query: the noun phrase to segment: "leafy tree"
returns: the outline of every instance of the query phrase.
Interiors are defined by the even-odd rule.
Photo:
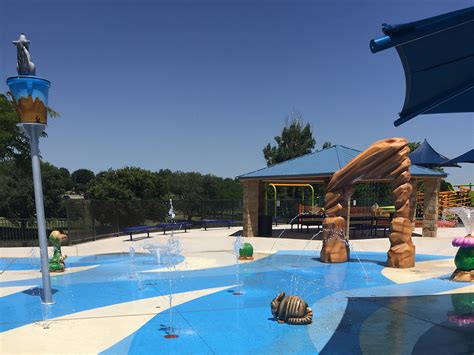
[[[268,166],[269,166],[313,152],[311,151],[315,148],[316,141],[313,137],[309,122],[305,125],[304,125],[301,114],[297,112],[293,112],[289,118],[289,122],[283,129],[281,135],[275,137],[276,145],[272,147],[269,142],[263,149],[264,156]]]
[[[121,228],[129,226],[139,225],[144,223],[146,219],[156,221],[163,219],[165,210],[161,202],[157,202],[155,206],[152,201],[148,202],[148,200],[157,199],[163,197],[158,174],[154,172],[136,167],[126,167],[124,168],[115,170],[111,169],[99,173],[88,183],[85,196],[95,200],[107,200],[105,201],[94,201],[94,216],[102,225],[114,224],[118,220]],[[112,202],[118,200],[115,204]]]
[[[31,166],[19,164],[13,161],[4,161],[0,163],[0,216],[8,218],[33,218],[35,215],[35,206]],[[71,184],[67,169],[62,168],[58,168],[46,162],[41,162],[45,215],[48,217],[65,217],[65,207],[63,197]]]
[[[85,191],[90,181],[94,179],[95,175],[91,170],[85,169],[78,169],[71,174],[71,177],[75,193],[83,194]]]
[[[194,216],[199,214],[201,210],[201,201],[204,195],[203,177],[200,173],[194,172],[189,172],[187,173],[178,171],[174,174],[170,192],[175,204],[175,209],[182,211],[186,219],[191,220]]]
[[[328,141],[324,143],[322,147],[323,151],[325,149],[331,148],[333,146],[331,142]]]
[[[18,122],[17,116],[12,101],[8,99],[5,95],[0,94],[0,161],[13,160],[19,160],[26,162],[29,158],[29,143],[27,138],[16,125]]]
[[[225,179],[221,179],[221,181],[219,185],[219,198],[222,199],[241,199],[242,197],[243,192],[242,185],[238,179],[234,179],[226,178]]]
[[[409,142],[408,144],[408,148],[409,147],[411,152],[412,152],[417,149],[420,145],[422,143],[418,142]]]
[[[98,200],[125,200],[150,199],[159,197],[156,190],[156,173],[143,169],[135,167],[127,167],[115,170],[111,169],[107,171],[99,173],[90,183],[86,193],[86,197]]]

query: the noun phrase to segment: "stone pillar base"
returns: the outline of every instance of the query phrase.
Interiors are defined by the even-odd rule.
[[[323,245],[321,251],[320,261],[327,263],[336,263],[347,262],[349,258],[349,247],[344,238],[345,232],[345,221],[343,217],[337,216],[332,217],[326,217],[323,222]]]
[[[321,252],[320,257],[320,261],[326,263],[337,263],[346,262],[349,260],[350,254],[349,247],[345,241],[338,239],[336,240],[330,240],[324,243]]]
[[[469,271],[459,270],[461,269],[456,269],[451,276],[450,280],[461,282],[474,282],[474,270]]]
[[[398,268],[410,268],[415,266],[415,247],[411,239],[411,231],[412,225],[410,219],[405,217],[394,217],[391,223],[391,229],[390,240],[391,246],[387,254],[388,259],[387,262],[387,267]]]
[[[386,263],[387,267],[398,268],[411,268],[415,266],[415,247],[412,242],[408,243],[399,244],[390,248],[387,254],[388,259]]]

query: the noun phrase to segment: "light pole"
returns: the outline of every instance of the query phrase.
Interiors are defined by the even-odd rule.
[[[48,304],[53,304],[48,258],[48,243],[46,233],[46,227],[40,162],[39,149],[39,138],[46,127],[47,121],[48,94],[51,83],[47,80],[40,78],[35,75],[35,66],[31,59],[29,51],[29,43],[24,34],[21,34],[19,39],[13,42],[17,48],[17,68],[18,76],[8,78],[7,82],[14,101],[14,105],[19,119],[18,125],[25,133],[29,138],[31,154],[35,200],[40,251],[43,289],[42,298],[43,303]]]

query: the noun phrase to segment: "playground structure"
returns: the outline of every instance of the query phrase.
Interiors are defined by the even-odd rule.
[[[361,179],[387,179],[392,180],[394,203],[396,209],[391,225],[390,241],[391,245],[388,255],[387,265],[391,267],[404,268],[414,267],[415,247],[411,240],[412,224],[410,210],[410,199],[413,189],[410,183],[411,175],[409,171],[410,164],[408,142],[405,138],[390,138],[376,142],[360,154],[342,169],[334,174],[327,188],[325,207],[327,216],[323,222],[323,246],[321,252],[321,262],[344,262],[348,260],[349,250],[345,236],[345,226],[349,200],[354,191],[353,184]]]
[[[473,192],[471,184],[467,184],[463,185],[455,185],[453,190],[439,192],[438,200],[439,212],[442,216],[443,211],[450,208],[457,207],[467,207],[472,206],[472,200]],[[417,206],[423,206],[424,202],[424,192],[418,192],[417,197]]]
[[[329,191],[331,179],[341,170],[352,164],[362,152],[343,146],[337,145],[330,148],[305,155],[295,159],[239,176],[243,186],[243,232],[246,237],[259,236],[259,217],[265,214],[265,192],[267,183],[300,184],[322,185],[323,190]],[[383,148],[388,150],[379,150],[356,168],[360,174],[344,182],[345,186],[340,185],[336,188],[348,189],[344,193],[341,201],[334,200],[336,204],[340,202],[344,209],[341,213],[344,218],[351,208],[348,204],[353,189],[348,186],[354,183],[368,184],[403,182],[409,174],[412,178],[408,180],[413,192],[408,202],[404,201],[410,207],[403,212],[409,211],[409,220],[403,222],[403,231],[397,230],[398,233],[406,234],[413,226],[408,224],[412,219],[416,206],[416,194],[419,184],[423,183],[425,196],[423,210],[422,233],[423,237],[436,237],[437,233],[438,209],[438,196],[441,179],[447,176],[442,172],[407,164],[402,166],[391,165],[389,160],[390,152],[399,150],[390,147],[389,140],[383,140],[387,142]],[[410,159],[402,160],[399,156],[396,160],[405,164]],[[349,227],[342,233],[344,239],[348,235]],[[403,196],[409,198],[405,191],[396,190]],[[398,216],[396,211],[388,211],[394,218]],[[410,244],[403,241],[398,248],[403,247]],[[392,254],[396,250],[402,253],[400,249],[392,248]],[[329,215],[327,205],[324,212]],[[393,173],[388,172],[389,168],[393,168]],[[407,148],[402,148],[404,152],[408,152]],[[392,144],[401,144],[396,142],[396,138]],[[385,204],[392,204],[386,200]],[[385,168],[387,173],[383,174]],[[357,208],[363,207],[359,204]],[[371,207],[372,204],[364,207]],[[402,175],[397,177],[397,173]]]
[[[274,196],[273,200],[274,204],[274,208],[273,215],[276,219],[277,215],[278,200],[277,197],[277,187],[306,187],[310,188],[311,192],[311,206],[314,207],[315,203],[315,192],[313,187],[311,184],[295,183],[271,183],[271,182],[267,184],[273,188]],[[265,214],[268,215],[268,198],[267,189],[265,189]],[[302,192],[302,205],[305,205],[305,200],[304,189]],[[302,212],[301,210],[298,212]]]

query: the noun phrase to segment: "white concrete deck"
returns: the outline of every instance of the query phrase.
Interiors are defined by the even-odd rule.
[[[129,241],[129,236],[113,237],[96,241],[70,246],[62,246],[62,253],[70,256],[79,256],[112,253],[129,252],[129,248],[133,247],[137,252],[147,252],[141,248],[148,243],[166,243],[167,236],[158,232],[150,234],[150,238],[146,238],[146,234],[136,234],[133,241]],[[184,254],[222,251],[223,252],[232,252],[234,238],[229,236],[241,233],[241,227],[231,227],[230,229],[224,228],[213,228],[206,230],[190,230],[186,233],[181,231],[175,233],[179,236]],[[451,246],[452,238],[465,235],[465,228],[438,228],[438,238],[425,238],[414,236],[413,241],[416,247],[416,253],[425,254],[453,256],[457,253],[457,248]],[[275,252],[279,250],[319,250],[321,246],[321,240],[289,239],[284,237],[290,233],[288,226],[279,226],[278,228],[287,228],[280,238],[252,238],[248,240],[253,245],[255,253],[264,253]],[[351,240],[354,250],[359,251],[368,251],[383,252],[389,250],[389,242],[388,238],[360,239]],[[39,248],[25,247],[16,247],[12,248],[0,248],[0,257],[30,257],[34,253],[39,256]],[[417,228],[413,233],[421,235],[421,228]],[[301,233],[309,239],[312,234]]]

